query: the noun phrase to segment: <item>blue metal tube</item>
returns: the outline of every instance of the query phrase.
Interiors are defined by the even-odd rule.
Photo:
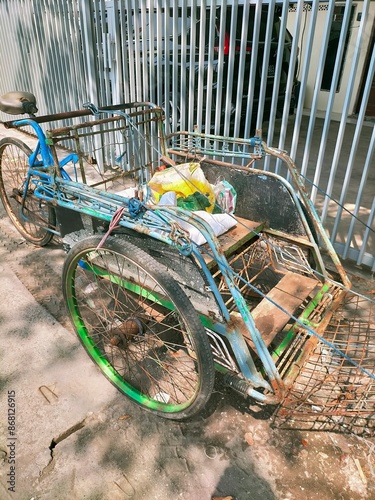
[[[39,153],[35,152],[40,150],[40,152],[43,158],[44,165],[47,167],[54,166],[54,161],[50,149],[46,143],[45,138],[44,132],[41,128],[38,123],[31,119],[22,119],[14,122],[15,127],[21,126],[25,126],[29,125],[33,128],[38,138],[39,142],[37,146],[33,155],[30,156],[30,161],[32,157],[35,162],[36,155]],[[32,165],[32,163],[29,164]]]
[[[260,333],[256,327],[247,305],[244,299],[235,285],[230,271],[230,267],[225,257],[220,251],[218,240],[214,235],[210,226],[203,220],[198,217],[191,214],[180,209],[173,211],[169,208],[166,208],[162,211],[172,212],[176,216],[193,224],[199,229],[206,239],[209,245],[215,260],[225,280],[229,290],[249,332],[256,348],[258,354],[264,366],[267,373],[271,380],[275,380],[281,385],[281,378]],[[231,332],[236,331],[236,335],[230,337],[231,341],[233,337],[237,343],[245,343],[241,334],[234,328]],[[213,288],[217,290],[217,294],[219,294],[215,283],[211,281]],[[207,267],[205,263],[201,261],[202,269]],[[242,341],[237,340],[242,337]],[[226,314],[224,309],[223,314]]]
[[[264,388],[272,391],[270,384],[259,374],[249,351],[249,349],[243,337],[236,328],[230,328],[227,324],[219,323],[212,324],[212,329],[217,333],[228,339],[241,372],[254,386]]]

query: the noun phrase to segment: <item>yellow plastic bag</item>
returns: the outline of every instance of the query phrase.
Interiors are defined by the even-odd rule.
[[[215,196],[212,185],[207,181],[199,164],[192,162],[174,166],[155,173],[149,182],[149,186],[157,203],[164,193],[172,191],[176,193],[177,198],[186,198],[197,192],[206,196],[209,201],[209,205],[206,209],[207,212],[212,212],[215,201]]]

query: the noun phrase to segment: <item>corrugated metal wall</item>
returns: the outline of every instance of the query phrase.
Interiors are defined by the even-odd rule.
[[[28,89],[36,94],[39,107],[41,113],[64,111],[71,106],[76,106],[87,98],[87,89],[89,85],[90,77],[84,64],[85,55],[81,49],[83,44],[81,29],[82,19],[78,10],[78,1],[47,1],[11,0],[0,2],[1,46],[1,92],[17,89],[24,90]]]
[[[165,107],[168,130],[197,128],[204,131],[237,136],[253,136],[255,128],[263,128],[263,136],[268,143],[289,150],[303,172],[314,184],[306,184],[336,247],[342,255],[375,268],[374,246],[375,185],[373,157],[375,139],[374,124],[365,120],[368,101],[374,77],[375,53],[370,41],[374,15],[370,0],[359,2],[298,2],[208,0],[200,2],[196,0],[2,0],[0,4],[0,92],[27,90],[36,94],[41,115],[80,108],[86,100],[102,105],[127,101],[151,101]],[[346,118],[353,112],[353,101],[358,97],[358,74],[363,77],[356,119],[350,124]],[[283,172],[280,165],[266,162],[264,168]],[[344,97],[338,113],[338,88]],[[341,202],[339,208],[330,198]],[[348,209],[355,214],[354,218],[347,213]]]

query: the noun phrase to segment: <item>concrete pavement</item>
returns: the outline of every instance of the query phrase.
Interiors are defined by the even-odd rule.
[[[15,480],[16,498],[31,498],[47,470],[53,468],[54,443],[58,443],[76,429],[83,425],[89,414],[102,410],[116,395],[116,391],[99,373],[79,345],[78,341],[68,332],[42,307],[34,299],[7,265],[0,265],[1,276],[1,326],[0,335],[2,348],[1,373],[2,390],[0,395],[1,407],[1,423],[0,452],[7,451],[9,460],[9,444],[14,442],[15,452]],[[5,458],[2,468],[2,483],[9,487],[8,476],[11,465]],[[64,498],[61,494],[54,498]]]

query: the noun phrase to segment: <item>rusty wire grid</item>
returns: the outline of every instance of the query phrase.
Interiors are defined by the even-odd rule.
[[[245,299],[250,310],[273,288],[288,271],[303,275],[313,276],[315,272],[311,268],[308,262],[306,253],[298,247],[283,240],[272,237],[263,233],[259,233],[259,239],[254,243],[252,242],[228,258],[228,262],[231,268],[235,273],[234,282]],[[225,280],[220,271],[218,270],[212,275],[217,280],[219,290],[224,299],[229,311],[235,308],[233,296],[229,290]],[[260,294],[255,293],[258,289]]]
[[[324,340],[319,340],[316,347],[304,364],[286,398],[275,413],[273,422],[276,427],[310,430],[322,430],[354,433],[363,436],[375,436],[375,309],[374,300],[349,292],[344,302],[333,315],[324,334]]]

